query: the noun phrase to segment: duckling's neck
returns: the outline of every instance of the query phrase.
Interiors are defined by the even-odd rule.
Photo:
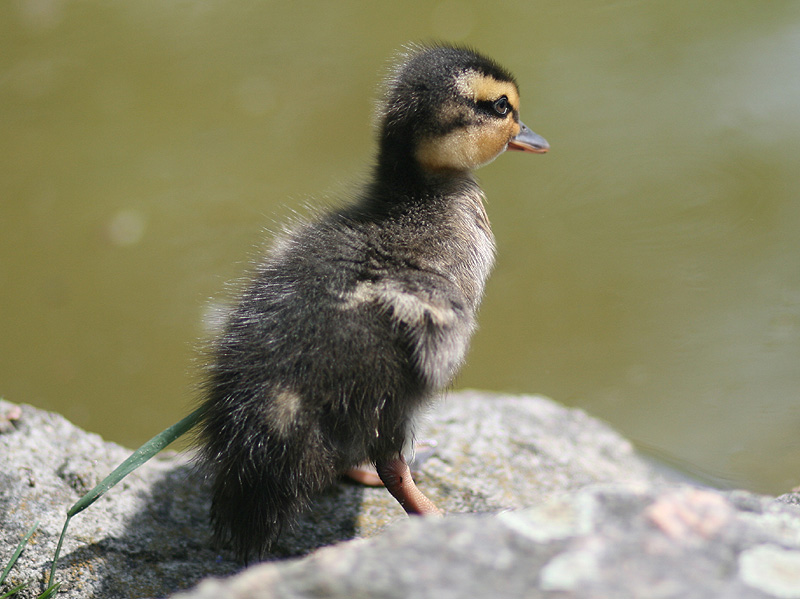
[[[432,195],[441,195],[476,183],[470,171],[450,170],[429,170],[420,165],[415,155],[411,144],[395,142],[384,139],[380,147],[373,185],[379,197],[399,199],[403,198],[407,201],[423,201]]]

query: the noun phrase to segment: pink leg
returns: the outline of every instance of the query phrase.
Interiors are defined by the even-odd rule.
[[[380,478],[388,490],[398,501],[408,514],[425,515],[442,515],[441,511],[420,491],[414,482],[409,467],[401,454],[396,458],[377,464],[377,471]]]
[[[368,462],[367,461],[345,471],[343,475],[358,483],[367,486],[384,486],[383,482],[379,476],[374,465]],[[434,454],[438,443],[434,440],[427,440],[416,443],[414,458],[409,468],[413,466],[419,468],[429,458]]]
[[[344,475],[356,482],[366,486],[383,486],[383,482],[371,464],[362,464],[346,471]]]

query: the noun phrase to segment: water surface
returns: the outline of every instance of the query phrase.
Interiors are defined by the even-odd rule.
[[[800,483],[800,202],[800,4],[786,1],[631,2],[411,2],[393,6],[353,1],[307,6],[301,3],[19,0],[0,4],[0,391],[6,398],[60,411],[79,425],[134,446],[184,415],[194,397],[199,341],[228,283],[241,276],[263,235],[306,204],[346,198],[368,171],[374,144],[371,117],[376,87],[390,57],[408,41],[446,39],[475,45],[513,70],[521,83],[523,119],[553,145],[548,156],[506,155],[480,171],[499,245],[499,259],[481,312],[481,327],[457,386],[543,394],[606,419],[642,446],[713,482],[778,494]]]

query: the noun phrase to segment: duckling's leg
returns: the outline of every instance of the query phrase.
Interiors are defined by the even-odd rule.
[[[383,482],[372,465],[365,463],[347,470],[344,475],[358,483],[367,486],[383,486]]]
[[[399,455],[398,457],[376,464],[377,473],[389,492],[395,497],[408,514],[425,515],[442,515],[441,511],[420,491],[414,482],[408,465],[403,456]]]
[[[355,467],[348,469],[343,475],[358,483],[367,486],[384,486],[383,482],[379,476],[374,465],[369,462],[364,462]],[[412,477],[420,471],[418,470],[427,459],[434,455],[438,443],[434,440],[425,440],[416,443],[411,461],[408,467],[412,469]]]

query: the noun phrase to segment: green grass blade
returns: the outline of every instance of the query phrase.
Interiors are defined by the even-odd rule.
[[[0,595],[0,599],[5,599],[17,593],[21,590],[28,586],[27,582],[18,585],[14,587],[8,591]]]
[[[59,583],[55,583],[55,572],[60,554],[62,546],[71,517],[68,515],[65,521],[56,549],[51,567],[50,574],[48,582],[51,588],[55,584],[61,584]]]
[[[2,584],[5,580],[13,566],[16,562],[30,538],[39,526],[38,520],[29,530],[20,542],[5,568],[0,576],[0,584]]]
[[[52,584],[36,599],[48,599],[58,592],[61,586],[61,582],[57,582],[59,583]]]
[[[163,449],[196,425],[200,421],[204,408],[199,408],[179,422],[169,427],[149,440],[139,448],[93,489],[72,506],[68,512],[69,517],[73,516],[87,508],[106,492],[134,470],[146,462]]]
[[[175,424],[169,427],[146,442],[97,485],[74,504],[67,513],[67,517],[57,547],[51,567],[49,582],[52,588],[54,582],[55,572],[61,549],[70,519],[74,516],[87,508],[109,490],[134,470],[146,462],[163,449],[192,428],[199,422],[205,409],[201,407],[196,410]]]

